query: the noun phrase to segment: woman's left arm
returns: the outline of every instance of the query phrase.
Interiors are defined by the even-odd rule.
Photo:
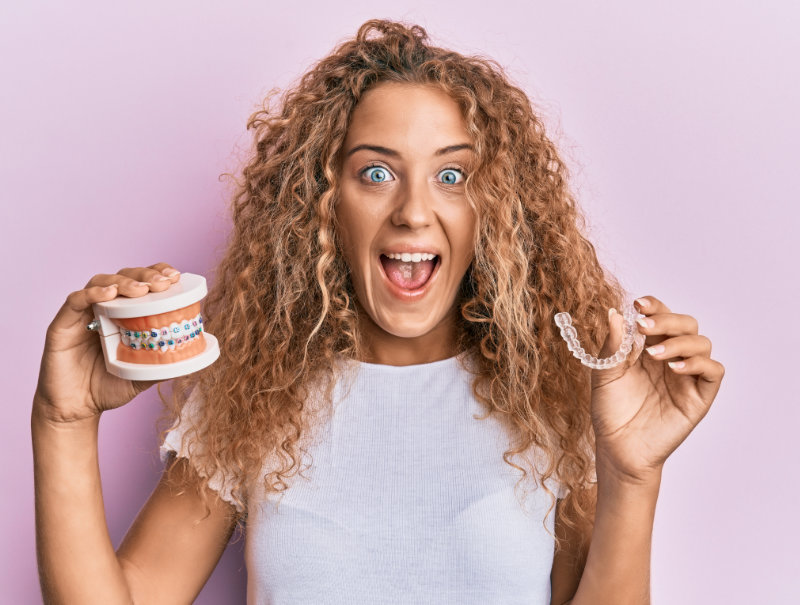
[[[648,605],[650,601],[650,560],[652,529],[664,462],[707,413],[719,389],[724,373],[724,366],[711,358],[711,341],[698,333],[698,323],[692,316],[673,313],[658,298],[647,296],[636,300],[637,310],[646,317],[639,319],[639,331],[646,335],[646,351],[632,364],[592,372],[592,419],[596,440],[597,504],[592,540],[582,577],[570,605]],[[610,332],[599,357],[613,354],[623,339],[623,317],[615,312],[610,319]]]

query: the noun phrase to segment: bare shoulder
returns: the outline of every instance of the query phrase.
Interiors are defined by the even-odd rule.
[[[559,538],[566,539],[566,544],[563,549],[555,553],[551,574],[551,605],[562,605],[572,599],[577,590],[586,562],[592,535],[597,498],[597,485],[574,495],[583,508],[591,511],[591,523],[587,526],[569,527],[556,516],[554,532]],[[578,521],[575,505],[566,499],[557,501],[556,512],[563,509],[567,517],[574,522]]]
[[[220,498],[208,488],[210,510],[206,509],[198,492],[193,486],[197,476],[186,458],[173,458],[169,465],[176,465],[171,483],[167,478],[167,467],[155,489],[137,516],[117,552],[118,557],[135,602],[156,603],[192,602],[202,588],[218,562],[236,525],[238,515],[235,507]]]

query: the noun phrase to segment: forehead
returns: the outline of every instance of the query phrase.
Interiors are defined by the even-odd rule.
[[[456,143],[469,142],[466,124],[459,106],[447,93],[431,86],[390,82],[384,82],[368,90],[354,109],[345,142],[345,149],[364,143],[383,144],[388,147],[417,152],[432,150]]]

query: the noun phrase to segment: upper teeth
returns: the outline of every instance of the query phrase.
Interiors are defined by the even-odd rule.
[[[427,253],[400,253],[396,254],[392,253],[384,255],[391,259],[401,260],[403,262],[416,262],[432,260],[437,256],[435,254]]]

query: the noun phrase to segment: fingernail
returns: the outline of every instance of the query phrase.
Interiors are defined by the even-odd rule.
[[[609,321],[611,320],[613,316],[617,313],[616,309],[612,307],[612,308],[609,309],[608,313],[608,317]]]
[[[645,299],[643,298],[640,298],[636,299],[636,301],[639,305],[641,307],[647,307],[649,306],[649,302]]]
[[[651,356],[653,355],[657,355],[662,353],[665,351],[665,347],[666,346],[658,344],[660,345],[654,345],[646,349],[646,350]]]
[[[145,286],[149,287],[151,284],[148,282],[137,282],[133,285],[140,287]]]
[[[164,275],[171,277],[178,274],[180,272],[174,269],[163,270]]]
[[[112,290],[113,289],[117,288],[117,284],[113,284],[102,288],[103,293],[104,292],[108,292]]]
[[[637,318],[637,323],[644,328],[650,328],[654,327],[655,323],[653,319],[647,318]]]
[[[160,282],[168,280],[168,277],[167,277],[163,275],[156,275],[153,279],[153,281]]]
[[[680,369],[684,367],[685,366],[685,362],[681,361],[676,361],[674,362],[668,362],[668,365],[673,369]]]

